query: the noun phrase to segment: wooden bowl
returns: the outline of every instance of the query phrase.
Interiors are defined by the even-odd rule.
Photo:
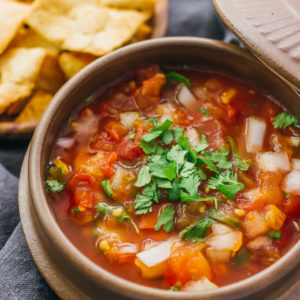
[[[13,121],[0,121],[0,138],[12,140],[25,140],[30,139],[35,129],[38,124],[38,121],[27,122],[21,123],[17,123]],[[153,28],[151,39],[155,38],[159,38],[165,36],[167,30],[168,22],[168,0],[157,0],[155,6],[154,15],[151,21]]]
[[[147,63],[180,64],[193,64],[208,68],[215,71],[221,71],[242,79],[255,88],[272,96],[300,117],[300,104],[299,97],[288,85],[260,63],[246,51],[238,47],[218,41],[198,38],[180,38],[176,37],[151,40],[139,43],[122,48],[97,60],[82,70],[63,86],[49,105],[34,134],[28,156],[24,163],[20,181],[19,200],[21,220],[27,241],[38,267],[48,283],[60,297],[67,299],[80,299],[91,298],[112,299],[112,293],[117,293],[137,299],[157,299],[161,300],[172,299],[184,300],[191,299],[205,300],[235,299],[248,296],[252,299],[259,299],[255,293],[273,284],[294,267],[300,256],[300,241],[295,245],[285,256],[265,270],[245,280],[214,290],[204,291],[200,293],[182,292],[175,293],[170,291],[157,289],[139,285],[116,276],[110,273],[94,263],[79,251],[67,238],[61,230],[48,203],[44,186],[46,175],[46,168],[53,144],[67,118],[80,103],[100,87],[104,86],[128,70]]]

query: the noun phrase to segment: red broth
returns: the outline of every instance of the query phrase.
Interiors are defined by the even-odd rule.
[[[90,98],[71,117],[54,144],[48,168],[48,179],[46,183],[50,204],[54,211],[58,223],[65,234],[83,253],[100,266],[121,277],[140,284],[163,289],[199,291],[203,289],[215,288],[239,281],[263,270],[283,256],[299,238],[300,194],[300,135],[297,118],[288,114],[272,99],[237,79],[221,74],[190,67],[173,68],[154,65],[140,68],[126,76],[112,87]]]

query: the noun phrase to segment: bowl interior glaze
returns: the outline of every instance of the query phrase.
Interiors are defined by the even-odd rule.
[[[245,50],[232,45],[217,41],[198,38],[180,38],[176,37],[152,40],[125,47],[99,59],[84,69],[61,88],[48,107],[33,137],[29,154],[29,187],[39,233],[42,240],[56,264],[66,278],[72,282],[89,297],[96,298],[103,293],[103,288],[135,298],[152,299],[234,299],[252,294],[270,285],[283,276],[294,267],[300,254],[300,246],[299,242],[280,260],[262,272],[245,280],[211,291],[205,291],[200,294],[185,292],[176,293],[147,287],[133,283],[113,275],[92,262],[77,249],[73,245],[65,236],[56,222],[52,211],[48,204],[44,187],[46,168],[54,141],[58,135],[60,129],[77,106],[101,87],[106,86],[128,70],[134,69],[141,65],[154,63],[169,64],[190,64],[229,74],[241,79],[262,92],[268,94],[276,99],[294,114],[300,117],[300,103],[299,96],[285,83],[267,69]]]

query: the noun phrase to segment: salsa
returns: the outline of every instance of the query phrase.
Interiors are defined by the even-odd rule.
[[[151,65],[142,67],[123,76],[120,80],[89,98],[71,116],[55,142],[47,170],[46,188],[50,205],[63,232],[84,254],[97,264],[115,274],[131,281],[153,287],[178,291],[198,291],[220,287],[246,278],[259,272],[275,262],[293,246],[300,236],[300,134],[297,117],[289,114],[268,95],[263,94],[238,79],[192,66],[167,66]]]

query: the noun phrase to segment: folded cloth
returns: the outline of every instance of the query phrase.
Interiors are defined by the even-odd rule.
[[[37,269],[27,246],[19,219],[17,200],[18,180],[0,165],[0,273],[0,299],[20,299],[24,300],[43,299],[59,299],[57,297],[44,280]],[[223,40],[237,44],[240,44],[237,39],[219,20],[210,0],[169,0],[169,23],[167,36],[197,36]],[[20,168],[20,163],[25,151],[25,147],[21,148],[23,151],[16,145],[15,149],[1,143],[0,150],[0,162],[8,168],[12,172],[16,174]]]

